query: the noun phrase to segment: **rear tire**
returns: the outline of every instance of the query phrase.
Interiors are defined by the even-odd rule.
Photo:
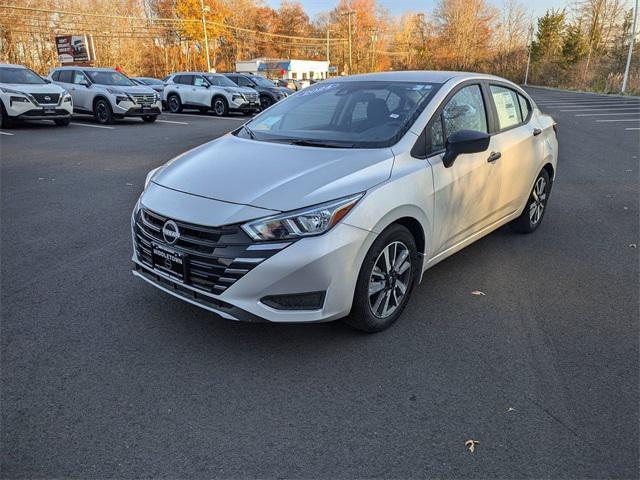
[[[404,226],[393,224],[380,234],[371,247],[365,258],[359,274],[356,286],[351,313],[343,320],[348,324],[358,330],[369,333],[379,332],[391,326],[401,315],[408,302],[416,280],[420,264],[414,237]]]
[[[145,123],[152,123],[156,121],[158,116],[156,115],[144,115],[143,114],[142,119]]]
[[[550,193],[551,185],[549,175],[545,169],[542,169],[535,181],[532,189],[522,214],[516,219],[509,224],[514,231],[520,233],[531,233],[535,231],[541,223],[545,213],[548,199]]]
[[[167,100],[167,104],[168,108],[171,113],[178,113],[182,112],[183,108],[183,106],[180,97],[176,94],[170,94]]]
[[[70,119],[55,119],[54,122],[56,126],[68,126],[70,123]]]
[[[226,101],[223,97],[214,97],[212,101],[212,108],[214,115],[220,117],[228,115],[228,105]]]
[[[114,120],[112,111],[111,107],[107,101],[103,99],[100,99],[95,102],[94,107],[94,117],[98,123],[103,124],[112,124]]]

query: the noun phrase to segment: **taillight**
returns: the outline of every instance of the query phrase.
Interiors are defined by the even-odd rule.
[[[553,125],[553,129],[557,140],[558,137],[558,133],[557,124],[555,123]]]

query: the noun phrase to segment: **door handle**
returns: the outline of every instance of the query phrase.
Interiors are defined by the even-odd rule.
[[[533,131],[533,136],[537,136],[541,134],[542,132],[542,130],[538,128],[535,128]]]
[[[491,152],[487,160],[490,163],[492,163],[496,161],[501,158],[501,153],[499,152]]]

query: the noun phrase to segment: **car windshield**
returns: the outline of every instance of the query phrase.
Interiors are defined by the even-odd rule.
[[[4,67],[0,69],[0,83],[17,84],[46,84],[42,77],[41,77],[31,70],[26,68],[16,68]]]
[[[211,85],[225,87],[238,87],[235,83],[224,75],[210,75],[205,77]]]
[[[85,71],[93,83],[102,85],[117,86],[133,86],[136,84],[134,82],[124,75],[116,71]]]
[[[268,87],[272,88],[275,87],[274,83],[263,77],[257,76],[253,76],[251,77],[250,77],[253,82],[260,86],[264,87]]]
[[[152,78],[142,78],[138,80],[141,80],[143,84],[150,85],[163,85],[163,82],[160,80]]]
[[[317,84],[295,94],[284,101],[277,103],[248,123],[245,128],[237,131],[236,135],[261,141],[279,142],[313,146],[352,148],[377,148],[390,146],[397,142],[413,123],[440,85],[429,83],[374,81],[346,81]]]

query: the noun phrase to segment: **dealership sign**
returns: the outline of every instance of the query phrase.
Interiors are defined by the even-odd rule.
[[[56,46],[59,60],[61,64],[78,63],[90,63],[94,58],[94,53],[92,38],[87,35],[66,35],[64,36],[56,36]]]

